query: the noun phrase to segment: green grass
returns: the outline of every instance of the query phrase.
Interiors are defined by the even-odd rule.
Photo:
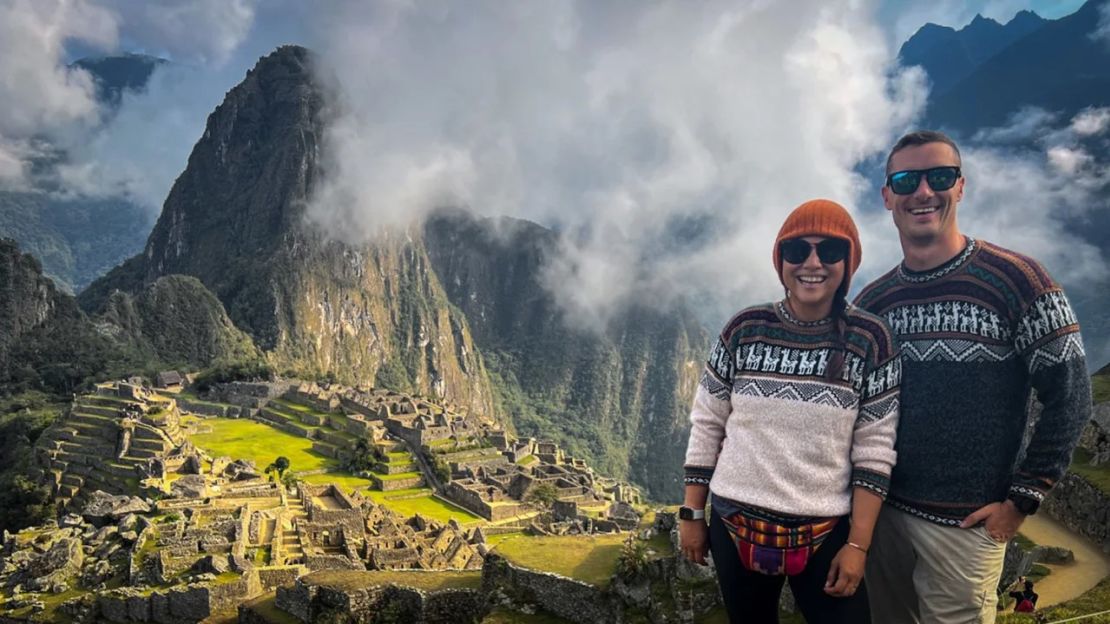
[[[375,585],[390,584],[401,585],[429,591],[448,589],[478,589],[481,584],[481,571],[476,570],[470,571],[358,571],[337,570],[314,572],[302,577],[300,581],[309,586],[326,586],[344,590],[359,589]]]
[[[1025,551],[1029,551],[1038,545],[1020,532],[1015,535],[1014,540],[1017,541],[1019,546]]]
[[[556,573],[600,587],[606,587],[615,571],[625,535],[616,534],[595,536],[560,536],[520,537],[503,541],[494,550],[516,564],[528,568]]]
[[[411,472],[392,474],[382,474],[374,472],[374,475],[382,481],[392,481],[405,479],[409,479],[422,476],[422,473],[418,472]]]
[[[337,467],[336,461],[310,450],[312,441],[251,420],[243,419],[212,418],[204,420],[204,424],[211,428],[211,432],[190,435],[194,443],[214,456],[227,456],[237,459],[253,460],[259,469],[263,469],[280,455],[289,458],[292,471],[304,471]]]
[[[1071,465],[1069,469],[1073,472],[1085,478],[1097,487],[1105,494],[1110,494],[1110,464],[1105,464],[1098,466],[1093,466],[1089,465],[1091,458],[1090,454],[1086,450],[1077,448],[1074,453]]]
[[[300,481],[311,484],[333,483],[349,492],[355,489],[372,485],[372,481],[341,470],[337,461],[311,450],[312,441],[255,421],[244,419],[208,418],[203,423],[211,428],[210,432],[190,435],[194,443],[214,456],[229,456],[235,459],[253,460],[258,468],[263,470],[281,454],[290,460],[290,469],[295,472],[324,469],[330,472],[303,476]]]
[[[1096,375],[1091,378],[1093,403],[1100,403],[1110,401],[1110,374],[1104,374],[1102,375]]]
[[[464,509],[432,496],[432,490],[428,488],[411,488],[404,490],[399,490],[392,492],[383,492],[376,490],[366,490],[361,493],[375,502],[403,515],[413,515],[418,513],[424,517],[446,522],[452,518],[456,519],[460,524],[468,524],[483,521],[482,518]],[[419,492],[427,492],[426,496],[407,498],[398,498],[398,496],[415,494]]]
[[[359,488],[368,487],[373,485],[372,481],[365,478],[347,474],[337,473],[323,473],[319,474],[308,475],[298,478],[302,482],[315,485],[329,483],[334,484],[349,493]]]

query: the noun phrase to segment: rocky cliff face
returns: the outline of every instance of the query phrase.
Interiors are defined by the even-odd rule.
[[[627,477],[646,488],[654,499],[672,499],[681,494],[681,469],[688,428],[687,416],[709,337],[685,311],[630,307],[602,333],[575,328],[540,282],[546,260],[555,250],[556,234],[527,221],[478,219],[462,212],[433,217],[424,228],[431,261],[453,304],[464,312],[495,381],[500,405],[520,434],[555,438],[607,474]]]
[[[310,72],[311,53],[299,47],[283,47],[261,60],[208,118],[206,130],[189,157],[188,167],[174,185],[141,257],[133,258],[82,293],[82,304],[89,310],[103,310],[113,289],[134,292],[164,275],[182,274],[196,277],[222,301],[235,325],[244,330],[279,369],[310,377],[330,375],[349,384],[374,383],[448,399],[487,414],[494,411],[488,381],[464,317],[452,310],[419,241],[404,233],[385,235],[368,245],[354,246],[328,240],[304,220],[304,208],[316,178],[324,99]]]
[[[41,266],[31,255],[21,253],[15,242],[9,239],[0,239],[0,377],[5,376],[9,365],[9,353],[20,338],[52,317],[58,309],[60,296],[50,279],[43,276]]]

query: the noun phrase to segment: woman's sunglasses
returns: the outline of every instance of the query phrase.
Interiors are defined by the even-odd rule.
[[[900,171],[890,174],[887,179],[887,184],[896,195],[908,195],[914,193],[919,186],[922,176],[924,176],[929,187],[936,192],[950,190],[961,176],[960,166],[942,166],[921,170],[910,170]]]
[[[794,264],[804,264],[811,254],[815,247],[820,262],[827,265],[842,261],[847,257],[849,250],[849,243],[843,239],[829,238],[815,245],[803,239],[788,239],[780,243],[780,254],[784,261]]]

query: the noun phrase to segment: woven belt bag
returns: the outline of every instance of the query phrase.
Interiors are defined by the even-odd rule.
[[[817,550],[823,541],[835,527],[840,518],[829,518],[792,527],[747,516],[741,512],[722,519],[738,551],[741,563],[750,571],[768,575],[796,575],[804,570],[810,558]]]

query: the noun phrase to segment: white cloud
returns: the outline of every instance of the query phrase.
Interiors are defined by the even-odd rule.
[[[1110,45],[1110,3],[1104,3],[1100,8],[1100,19],[1095,29],[1091,32],[1090,37],[1096,40],[1102,39],[1108,45]]]
[[[917,70],[897,72],[868,4],[812,2],[797,6],[766,2],[744,4],[663,2],[613,5],[567,1],[556,3],[443,3],[352,5],[328,12],[317,47],[326,74],[336,77],[337,118],[328,131],[327,183],[310,208],[311,216],[340,236],[365,235],[384,225],[414,220],[441,205],[465,205],[482,214],[509,214],[560,227],[566,234],[562,256],[548,268],[547,282],[574,317],[598,325],[631,297],[663,304],[673,295],[711,295],[723,313],[781,292],[769,260],[773,238],[787,212],[807,199],[823,195],[857,207],[868,184],[853,169],[863,158],[881,153],[924,103],[923,75]],[[703,223],[698,241],[675,240],[676,226]]]
[[[253,24],[259,0],[112,0],[98,0],[99,4],[118,14],[124,35],[130,43],[148,53],[190,63],[210,63],[218,65],[228,60],[248,35]]]
[[[1073,119],[1070,128],[1076,135],[1081,137],[1099,135],[1106,131],[1110,125],[1110,107],[1103,107],[1101,108],[1091,108],[1083,111]]]
[[[69,38],[79,39],[92,46],[107,47],[114,45],[117,33],[113,19],[106,11],[88,2],[52,0],[10,0],[0,5],[0,144],[0,179],[10,186],[25,184],[26,158],[33,153],[32,142],[36,137],[76,131],[96,123],[98,116],[91,77],[82,70],[68,69],[62,62],[65,42]]]

